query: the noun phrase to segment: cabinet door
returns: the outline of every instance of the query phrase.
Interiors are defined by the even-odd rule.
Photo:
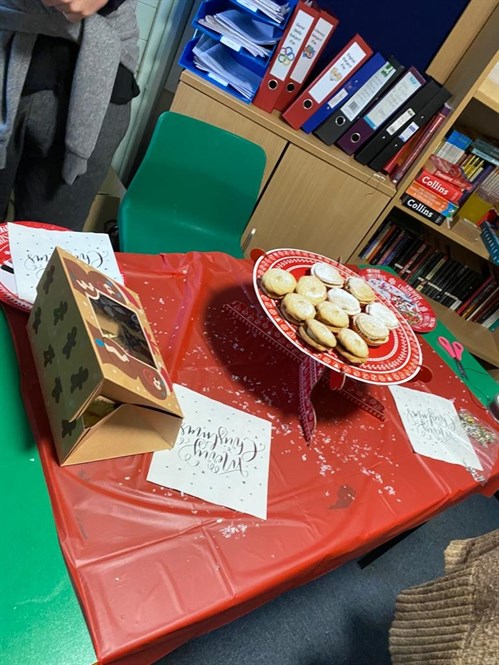
[[[264,187],[286,146],[287,142],[283,139],[270,131],[248,119],[235,111],[212,99],[208,96],[181,82],[177,90],[171,107],[172,111],[202,120],[243,137],[261,146],[266,154],[266,165],[262,182],[261,189]]]
[[[299,248],[317,252],[336,259],[341,256],[343,261],[349,258],[357,246],[361,238],[365,236],[378,216],[390,200],[389,196],[378,191],[296,146],[289,145],[258,204],[242,238],[251,234],[250,248],[272,249],[280,247]]]

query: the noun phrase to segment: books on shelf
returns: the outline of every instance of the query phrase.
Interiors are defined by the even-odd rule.
[[[481,237],[489,253],[490,260],[496,265],[499,265],[499,230],[490,222],[485,221],[480,225],[481,233]]]
[[[479,298],[477,302],[473,303],[473,305],[470,309],[470,311],[464,314],[465,318],[475,322],[482,322],[489,318],[490,314],[494,313],[498,306],[499,294],[497,287],[489,290],[487,294]]]
[[[407,193],[436,211],[449,218],[452,218],[459,206],[455,203],[451,202],[446,198],[436,193],[419,182],[414,182],[406,189]]]
[[[432,208],[410,194],[404,193],[400,199],[403,206],[418,213],[430,221],[434,222],[435,224],[440,225],[448,218],[440,212]]]
[[[499,166],[499,147],[491,142],[481,138],[476,138],[473,143],[471,150],[472,154],[489,162],[495,165],[495,166]]]
[[[499,168],[489,165],[492,170],[488,172],[486,176],[476,181],[472,190],[468,193],[459,210],[459,216],[464,219],[473,224],[478,225],[488,213],[496,209],[499,198]]]
[[[449,221],[457,214],[461,218],[477,225],[485,213],[496,206],[499,199],[499,167],[483,159],[472,151],[475,145],[484,146],[485,142],[479,143],[480,139],[473,140],[464,133],[452,130],[429,159],[402,196],[401,201],[402,205],[408,208],[439,225],[445,220]],[[494,147],[491,143],[489,156],[492,156]]]
[[[464,134],[454,129],[443,141],[435,152],[436,155],[448,161],[448,162],[456,164],[461,160],[465,153],[472,143],[472,139]]]
[[[390,242],[382,252],[377,262],[380,265],[389,265],[393,258],[400,250],[401,245],[405,239],[404,234],[402,229],[398,228],[394,234]]]
[[[427,171],[433,175],[442,179],[454,185],[463,191],[469,190],[472,186],[461,167],[433,153],[429,158],[424,168]]]
[[[394,226],[389,219],[386,219],[379,228],[377,233],[372,237],[368,245],[364,249],[363,257],[370,263],[375,263],[374,258],[385,241],[388,234],[395,232]]]
[[[415,288],[418,291],[423,291],[424,288],[427,294],[430,287],[432,287],[435,276],[445,263],[447,259],[446,255],[440,252],[435,252],[433,257],[426,269],[425,273],[419,276]]]
[[[498,315],[499,311],[499,287],[494,276],[490,275],[487,279],[480,284],[456,310],[461,317],[484,325],[488,319]]]
[[[404,268],[407,263],[414,255],[418,248],[421,243],[420,237],[415,234],[409,233],[406,233],[408,239],[408,243],[405,249],[401,251],[399,255],[394,257],[392,264],[393,268],[400,274],[403,272]]]
[[[405,279],[419,262],[422,254],[426,251],[428,247],[426,243],[420,242],[419,246],[417,247],[412,256],[408,257],[406,261],[400,270],[399,276]]]
[[[428,160],[401,198],[402,204],[437,224],[441,224],[444,218],[450,221],[459,210],[459,216],[475,223],[488,211],[499,198],[499,177],[494,176],[498,168],[486,163],[476,155],[464,152],[461,147],[471,145],[471,139],[465,135],[454,130],[444,142],[448,147],[447,153],[441,146]],[[463,153],[457,163],[450,161],[456,157],[451,151],[455,148]]]
[[[487,165],[485,161],[476,155],[470,153],[463,157],[463,158],[460,162],[461,167],[468,180],[471,182],[475,181],[486,167]]]
[[[456,310],[459,315],[465,314],[469,310],[470,310],[475,302],[481,294],[486,294],[488,290],[493,289],[495,285],[494,280],[492,274],[475,290],[471,294]]]
[[[463,197],[464,190],[456,185],[432,173],[425,168],[424,167],[415,180],[415,182],[420,184],[427,189],[432,191],[449,202],[456,203]]]
[[[496,325],[499,312],[499,288],[496,278],[491,275],[486,276],[455,260],[445,252],[436,250],[416,233],[387,218],[360,253],[361,258],[370,263],[387,265],[393,268],[399,276],[424,295],[455,311],[461,317],[488,327]]]

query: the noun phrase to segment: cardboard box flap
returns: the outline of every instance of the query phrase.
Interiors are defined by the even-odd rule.
[[[74,414],[68,420],[75,420],[81,418],[82,416],[88,408],[91,403],[95,401],[96,398],[102,394],[102,382],[98,382],[100,383],[95,386],[95,390],[90,394],[84,402],[82,402],[80,406]]]
[[[87,430],[85,434],[67,457],[63,464],[73,464],[144,453],[172,448],[175,443],[182,421],[180,417],[128,404],[123,404],[95,426]]]

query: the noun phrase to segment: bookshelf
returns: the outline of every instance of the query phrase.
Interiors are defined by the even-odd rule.
[[[437,225],[416,212],[402,205],[400,198],[442,139],[452,127],[461,128],[470,127],[479,134],[491,136],[499,139],[499,57],[497,35],[499,31],[499,8],[495,2],[495,8],[446,80],[441,79],[453,95],[451,102],[453,111],[437,132],[420,157],[399,184],[394,198],[372,226],[368,234],[362,239],[351,258],[351,262],[366,263],[361,256],[362,250],[386,220],[402,215],[416,223],[425,239],[434,237],[435,246],[442,248],[452,256],[474,269],[479,266],[498,277],[499,269],[489,261],[489,255],[480,237],[478,229],[459,217],[451,222]],[[499,367],[499,329],[493,332],[481,325],[461,318],[455,312],[428,298],[437,315],[461,342],[475,355],[495,367]]]

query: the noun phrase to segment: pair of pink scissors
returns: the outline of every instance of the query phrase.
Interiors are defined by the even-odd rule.
[[[459,371],[462,377],[468,379],[466,372],[462,364],[461,360],[464,349],[463,345],[459,341],[450,342],[450,340],[442,336],[438,337],[439,343],[455,361]]]

